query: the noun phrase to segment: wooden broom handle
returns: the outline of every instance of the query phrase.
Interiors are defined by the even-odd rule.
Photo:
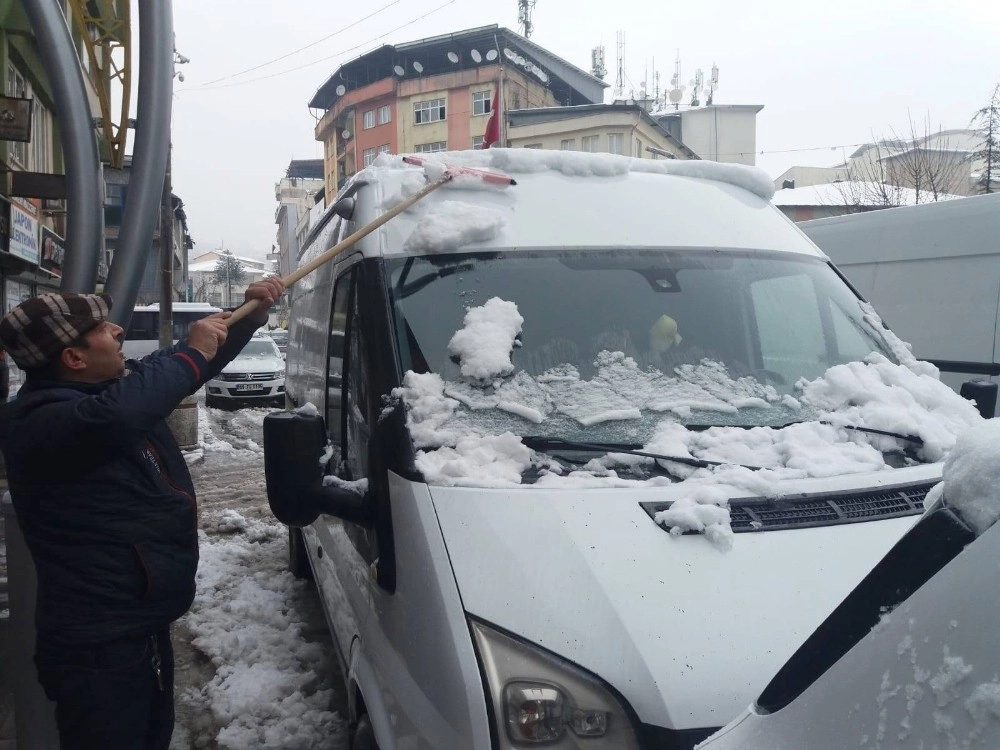
[[[281,279],[286,289],[299,280],[338,255],[412,205],[453,178],[453,173],[446,172],[441,176],[430,182],[420,190],[337,244],[331,247],[308,263]],[[232,315],[225,320],[226,326],[229,327],[250,314],[260,306],[259,300],[251,299],[233,311]]]

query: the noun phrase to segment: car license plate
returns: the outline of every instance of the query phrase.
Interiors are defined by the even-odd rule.
[[[238,391],[260,391],[264,389],[264,385],[259,383],[247,383],[243,384],[237,384],[235,390]]]

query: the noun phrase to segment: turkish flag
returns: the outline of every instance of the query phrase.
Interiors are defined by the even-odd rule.
[[[495,91],[491,107],[491,113],[487,123],[482,145],[482,149],[487,149],[498,141],[500,136],[499,105],[499,85]]]

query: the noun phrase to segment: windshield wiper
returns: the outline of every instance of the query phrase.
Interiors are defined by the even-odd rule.
[[[848,430],[891,437],[916,444],[922,448],[925,442],[919,437],[895,432],[876,429],[847,424],[838,424],[824,420],[815,420],[820,424],[831,426]],[[796,424],[800,424],[810,420],[796,420],[781,425],[773,429],[781,429]]]
[[[633,444],[594,443],[571,441],[556,437],[538,436],[521,436],[521,442],[531,449],[543,452],[550,452],[556,450],[575,450],[592,452],[619,453],[645,457],[678,463],[699,468],[706,468],[729,465],[741,467],[756,471],[763,467],[726,462],[713,461],[689,457],[670,456],[642,451],[641,445]]]

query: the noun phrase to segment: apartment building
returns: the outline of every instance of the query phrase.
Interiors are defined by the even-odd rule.
[[[502,111],[602,103],[606,83],[507,28],[491,25],[396,45],[385,45],[338,68],[317,91],[308,105],[321,113],[315,129],[315,138],[324,144],[324,180],[326,197],[330,199],[350,176],[374,161],[380,153],[431,152],[480,148],[498,87],[502,89]]]

